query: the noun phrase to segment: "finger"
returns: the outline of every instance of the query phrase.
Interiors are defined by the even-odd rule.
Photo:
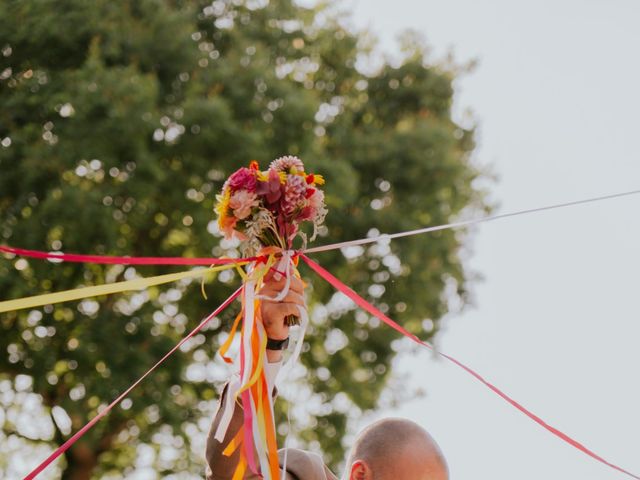
[[[292,303],[306,308],[306,304],[304,296],[298,293],[294,292],[290,292],[283,300],[283,303]]]
[[[273,277],[278,273],[275,268],[276,267],[271,267],[267,272],[264,277],[264,279],[265,283],[273,281],[277,281]],[[280,279],[282,276],[281,274],[278,278]]]
[[[270,267],[265,276],[265,281],[271,281],[272,279],[275,281],[279,281],[284,278],[286,278],[287,274],[286,269],[281,270],[277,268],[279,266],[275,265]],[[293,273],[289,266],[292,277]]]
[[[291,279],[290,289],[297,293],[302,294],[304,291],[305,285],[303,281],[297,276],[292,274]]]
[[[264,299],[263,302],[268,303],[268,302],[273,303],[294,303],[303,306],[306,304],[304,296],[299,294],[295,292],[290,292],[279,302],[273,301],[275,300]],[[268,296],[273,297],[278,293],[276,292],[264,292],[262,293]]]
[[[286,286],[286,278],[281,278],[280,280],[276,280],[272,277],[269,279],[265,278],[264,286],[260,290],[260,294],[266,294],[265,291],[274,292],[278,294],[284,290]],[[292,275],[290,281],[289,287],[289,291],[293,291],[299,294],[302,294],[304,290],[304,285],[302,281],[298,278]],[[270,292],[268,296],[273,296]]]

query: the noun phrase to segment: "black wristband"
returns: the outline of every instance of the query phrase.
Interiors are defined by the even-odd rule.
[[[268,339],[266,347],[269,350],[284,350],[288,347],[289,343],[289,338],[287,338],[283,340],[277,340],[269,338]]]

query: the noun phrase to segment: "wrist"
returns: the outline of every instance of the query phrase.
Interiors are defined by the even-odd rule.
[[[289,338],[281,339],[275,339],[268,337],[267,342],[266,348],[267,358],[270,363],[281,361],[283,357],[283,351],[288,347],[289,343]]]
[[[269,363],[275,363],[280,362],[283,358],[283,351],[281,350],[273,350],[267,349],[266,352],[267,359]]]

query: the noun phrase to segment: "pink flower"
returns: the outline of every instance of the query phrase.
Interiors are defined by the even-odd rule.
[[[304,164],[298,157],[294,156],[283,156],[271,162],[270,167],[280,172],[291,173],[292,166],[298,173],[304,172]]]
[[[322,190],[316,189],[314,193],[309,197],[308,201],[308,205],[313,208],[317,210],[323,209],[325,205],[324,202],[324,193]]]
[[[279,174],[274,168],[270,168],[267,181],[258,182],[256,189],[257,194],[265,197],[268,203],[273,204],[279,200],[282,194],[282,188]]]
[[[297,210],[304,205],[307,188],[305,179],[301,176],[295,175],[288,175],[284,190],[284,195],[281,200],[281,208],[285,215],[290,216]]]
[[[251,169],[243,167],[239,169],[231,175],[227,181],[227,183],[233,192],[234,191],[243,189],[251,192],[255,192],[257,183],[256,175],[255,171]]]
[[[306,206],[302,210],[298,219],[299,221],[303,221],[307,220],[314,221],[319,217],[321,213],[326,213],[324,201],[324,194],[322,190],[316,189],[313,193],[307,200]]]
[[[229,204],[230,207],[233,211],[234,216],[239,220],[244,219],[250,215],[253,208],[259,205],[256,194],[245,190],[239,190],[232,194]]]

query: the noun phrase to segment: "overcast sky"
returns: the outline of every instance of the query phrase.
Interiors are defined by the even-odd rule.
[[[640,3],[620,0],[507,1],[447,0],[349,0],[357,27],[370,29],[380,38],[383,51],[397,52],[396,33],[408,27],[424,33],[437,59],[452,49],[461,63],[476,58],[480,66],[457,83],[456,116],[470,107],[479,123],[478,159],[500,176],[493,188],[493,198],[501,203],[499,213],[640,188],[640,163],[637,150],[640,104]],[[477,228],[470,267],[486,278],[474,287],[476,305],[460,315],[449,316],[436,342],[439,348],[469,364],[543,418],[613,462],[640,475],[640,349],[639,294],[640,196],[491,222]],[[396,371],[410,373],[410,386],[426,388],[427,397],[404,404],[400,409],[377,412],[376,416],[400,415],[416,419],[434,435],[448,457],[453,479],[529,480],[578,478],[603,480],[627,478],[561,442],[501,400],[464,372],[425,352],[401,357]]]

